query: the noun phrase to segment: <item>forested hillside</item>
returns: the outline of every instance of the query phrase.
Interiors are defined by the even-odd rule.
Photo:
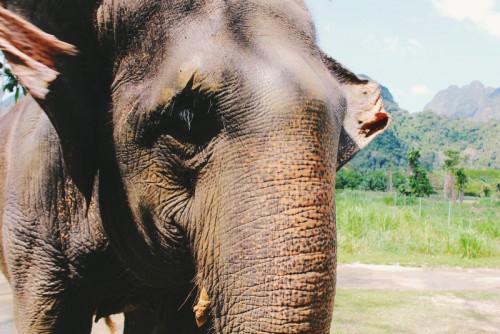
[[[465,168],[476,169],[500,169],[500,149],[499,140],[500,120],[492,120],[487,123],[479,123],[464,119],[453,119],[428,111],[412,114],[400,108],[386,87],[382,87],[382,95],[386,108],[391,115],[393,121],[388,130],[377,138],[364,150],[357,155],[350,163],[359,170],[367,170],[387,167],[391,164],[396,167],[407,165],[406,158],[407,152],[416,149],[422,152],[422,165],[429,170],[441,168],[445,158],[444,152],[448,150],[456,150],[460,152],[462,159],[467,160]]]

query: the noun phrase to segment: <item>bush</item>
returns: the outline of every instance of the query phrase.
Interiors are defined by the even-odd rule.
[[[365,173],[364,179],[361,185],[362,190],[379,191],[385,191],[387,188],[388,177],[385,171],[381,170],[374,170],[376,171],[372,171]]]
[[[396,170],[393,174],[393,187],[394,189],[398,189],[402,186],[408,186],[408,180],[405,174],[402,172],[398,170]]]
[[[336,189],[358,189],[359,185],[362,183],[363,179],[361,174],[356,170],[355,169],[351,170],[346,170],[342,169],[337,173],[336,180]]]
[[[470,180],[467,185],[465,189],[465,195],[469,196],[480,197],[487,197],[493,195],[493,191],[500,192],[499,180],[500,182],[500,171],[492,170],[466,170],[466,173]],[[486,187],[488,190],[485,191]]]

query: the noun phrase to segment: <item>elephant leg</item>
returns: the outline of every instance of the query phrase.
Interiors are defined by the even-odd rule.
[[[31,284],[22,290],[14,289],[14,313],[19,334],[65,334],[69,333],[76,334],[90,334],[92,326],[92,317],[93,313],[92,309],[86,301],[79,297],[80,293],[75,293],[65,290],[58,293],[50,288],[54,286],[50,283],[46,282],[45,286]]]
[[[125,313],[124,334],[140,334],[138,333],[150,334],[157,333],[156,329],[157,325],[157,317],[154,311],[150,309],[145,308],[141,308],[136,310]]]
[[[211,325],[207,324],[201,328],[198,328],[195,321],[194,313],[189,307],[185,306],[180,309],[177,307],[163,303],[154,303],[154,304],[125,313],[125,321],[124,334],[202,334],[207,333],[207,329]]]

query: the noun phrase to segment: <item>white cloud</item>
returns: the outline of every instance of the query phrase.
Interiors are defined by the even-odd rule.
[[[460,21],[470,21],[482,30],[495,37],[500,38],[500,12],[495,9],[496,2],[500,0],[433,0],[434,7],[444,16]]]
[[[430,91],[428,87],[424,85],[416,85],[411,87],[411,93],[414,95],[419,96],[423,96],[428,95]]]
[[[409,40],[408,38],[408,45],[412,46],[419,49],[423,48],[423,45],[418,39],[414,38],[410,38]]]
[[[396,97],[406,97],[408,96],[407,92],[404,90],[399,89],[394,87],[389,87],[390,92]],[[398,100],[397,98],[395,99]]]
[[[381,46],[383,51],[390,53],[395,53],[399,54],[404,55],[406,52],[405,48],[401,45],[399,38],[400,37],[389,36],[387,36],[382,39],[382,43]]]
[[[415,38],[409,38],[405,40],[401,40],[399,36],[385,36],[381,38],[378,37],[373,34],[369,34],[362,42],[362,46],[367,49],[372,49],[379,50],[386,53],[397,54],[403,56],[410,55],[414,55],[425,47],[423,45],[419,40]]]

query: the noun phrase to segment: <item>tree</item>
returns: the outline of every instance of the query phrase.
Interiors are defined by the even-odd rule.
[[[455,180],[454,179],[455,167],[459,164],[460,160],[460,156],[458,151],[450,150],[445,151],[445,156],[448,158],[444,161],[444,165],[443,167],[445,172],[444,175],[443,194],[446,199],[448,193],[446,189],[451,189],[451,196],[453,200],[455,196],[454,191],[455,186],[454,185]],[[447,172],[449,172],[450,177],[447,180]]]
[[[425,196],[428,196],[434,192],[433,188],[427,176],[427,173],[425,169],[419,166],[414,168],[412,174],[409,179],[410,180],[409,185],[410,185],[411,193],[417,197],[421,198]]]
[[[455,171],[457,189],[459,190],[459,202],[462,203],[463,201],[464,196],[464,192],[468,182],[468,178],[463,167]]]
[[[407,156],[410,168],[414,169],[416,167],[420,166],[419,160],[421,156],[421,154],[419,150],[413,150],[409,152]]]
[[[392,163],[390,163],[389,166],[388,175],[387,192],[391,192],[392,193],[394,189],[393,186],[393,172]]]
[[[444,152],[446,153],[445,154],[448,159],[447,158],[444,162],[445,164],[445,168],[449,170],[450,169],[454,168],[455,166],[459,164],[460,160],[460,153],[457,151],[452,150],[448,150]]]
[[[422,209],[422,197],[428,196],[434,192],[434,191],[429,179],[428,179],[426,170],[420,166],[420,159],[421,155],[419,150],[413,150],[408,153],[408,159],[409,165],[412,171],[412,174],[409,178],[409,188],[403,189],[405,191],[411,195],[419,198],[419,215],[421,215]]]
[[[409,186],[411,195],[421,198],[425,196],[428,196],[433,193],[433,188],[427,176],[427,172],[424,168],[420,166],[420,162],[419,160],[421,156],[419,150],[413,150],[408,153],[408,159],[410,167],[412,170],[412,174],[409,179]]]

